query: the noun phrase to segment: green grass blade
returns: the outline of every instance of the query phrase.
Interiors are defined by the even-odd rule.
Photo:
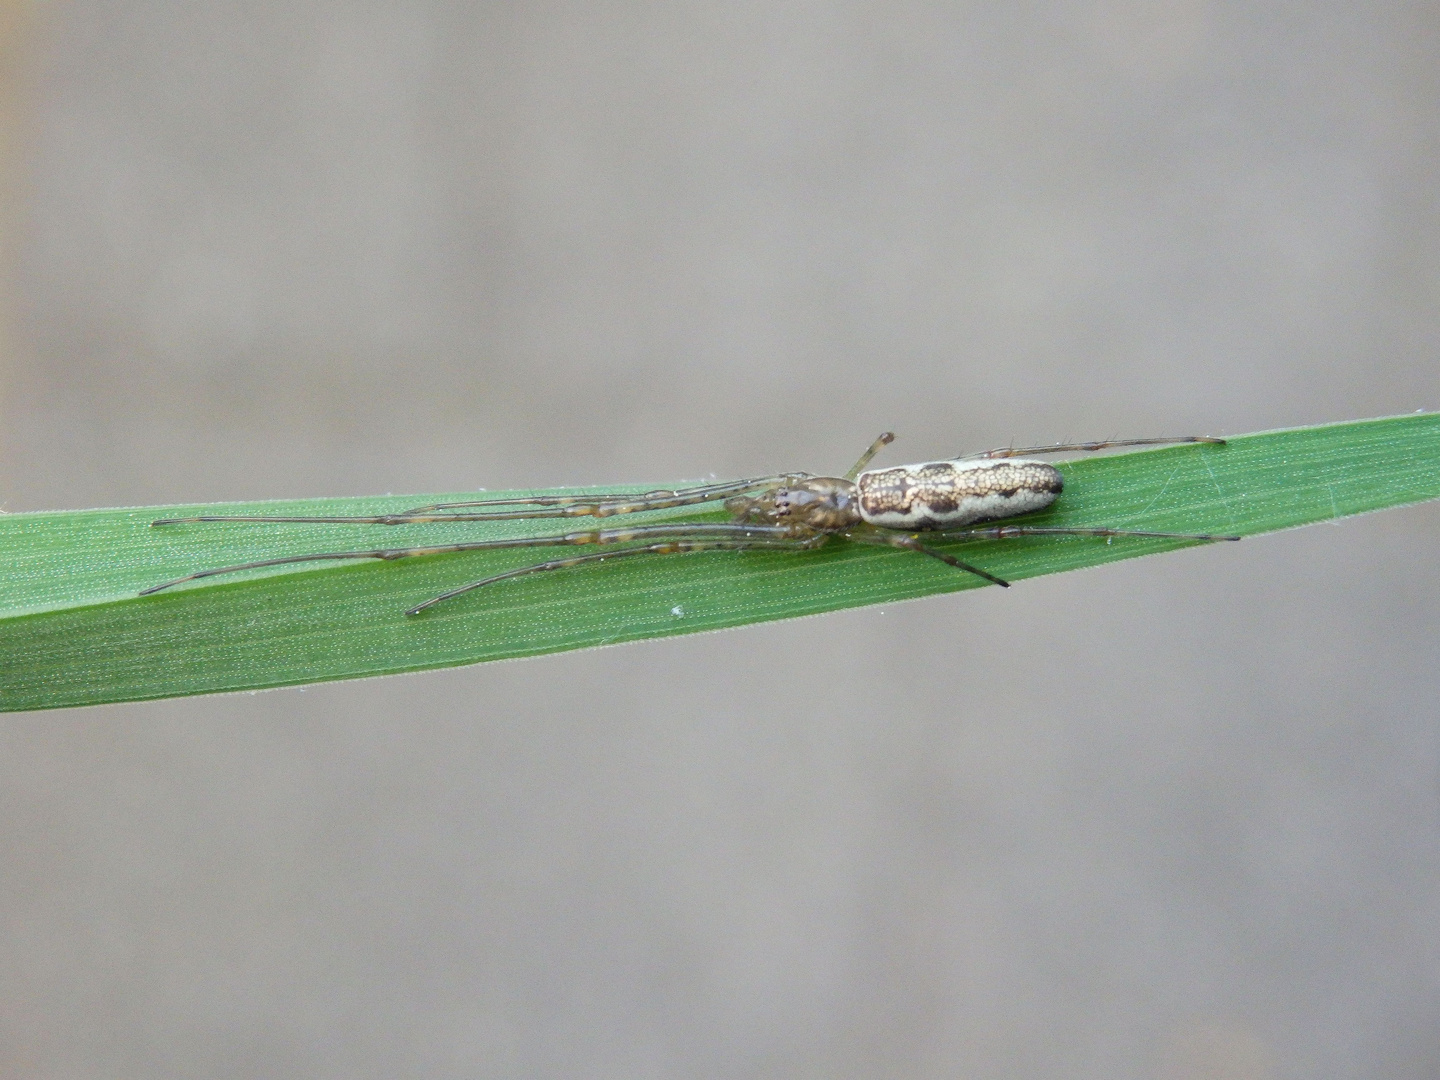
[[[976,578],[911,553],[837,543],[811,553],[717,553],[633,559],[504,582],[408,619],[403,610],[453,586],[535,560],[534,550],[484,552],[383,562],[315,563],[211,579],[144,598],[138,590],[195,570],[291,554],[557,531],[550,521],[392,527],[210,524],[154,529],[152,518],[200,513],[367,514],[390,512],[455,496],[415,496],[0,515],[0,710],[36,709],[277,686],[441,667],[733,626],[979,587]],[[1419,414],[1235,437],[1227,446],[1186,446],[1064,463],[1066,494],[1034,523],[1250,535],[1440,497],[1440,414]],[[1045,537],[953,546],[957,556],[1014,581],[1186,546],[1179,542]],[[668,511],[651,520],[685,517],[684,511]]]

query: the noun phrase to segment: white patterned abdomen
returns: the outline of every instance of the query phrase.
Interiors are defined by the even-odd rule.
[[[1048,463],[1029,459],[975,459],[924,463],[862,472],[856,480],[860,516],[869,524],[899,530],[959,529],[971,524],[1008,518],[1042,509],[1052,504],[1064,486],[1060,473]]]

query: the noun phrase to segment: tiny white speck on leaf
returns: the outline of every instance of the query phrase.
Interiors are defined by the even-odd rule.
[[[671,608],[671,612],[672,616],[681,617],[685,614],[682,605],[677,605]]]

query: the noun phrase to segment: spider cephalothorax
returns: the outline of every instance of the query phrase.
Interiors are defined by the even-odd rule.
[[[860,524],[862,517],[859,509],[856,485],[849,480],[831,477],[808,477],[792,476],[784,485],[754,496],[733,497],[724,503],[737,522],[791,526],[800,534],[815,532],[836,532]]]

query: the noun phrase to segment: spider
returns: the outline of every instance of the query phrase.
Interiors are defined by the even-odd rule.
[[[1225,440],[1206,436],[1101,441],[1022,448],[1003,448],[955,459],[873,469],[865,467],[894,437],[889,431],[878,437],[843,478],[798,472],[670,490],[575,496],[541,496],[432,504],[396,514],[372,516],[204,516],[155,520],[153,527],[215,522],[334,523],[390,525],[521,519],[598,518],[723,501],[731,522],[670,522],[438,545],[302,554],[198,571],[142,590],[145,596],[191,581],[246,570],[313,561],[353,559],[395,560],[415,556],[481,550],[570,545],[633,545],[530,564],[454,588],[406,611],[414,617],[439,603],[502,580],[629,556],[707,551],[813,550],[838,537],[857,543],[894,547],[923,554],[1003,588],[1010,584],[987,571],[927,546],[924,540],[956,541],[1042,535],[1187,539],[1202,542],[1239,540],[1240,536],[1024,525],[972,526],[1034,512],[1049,506],[1062,493],[1063,477],[1053,465],[1021,455],[1097,451],[1114,447],[1192,443],[1223,445]]]

